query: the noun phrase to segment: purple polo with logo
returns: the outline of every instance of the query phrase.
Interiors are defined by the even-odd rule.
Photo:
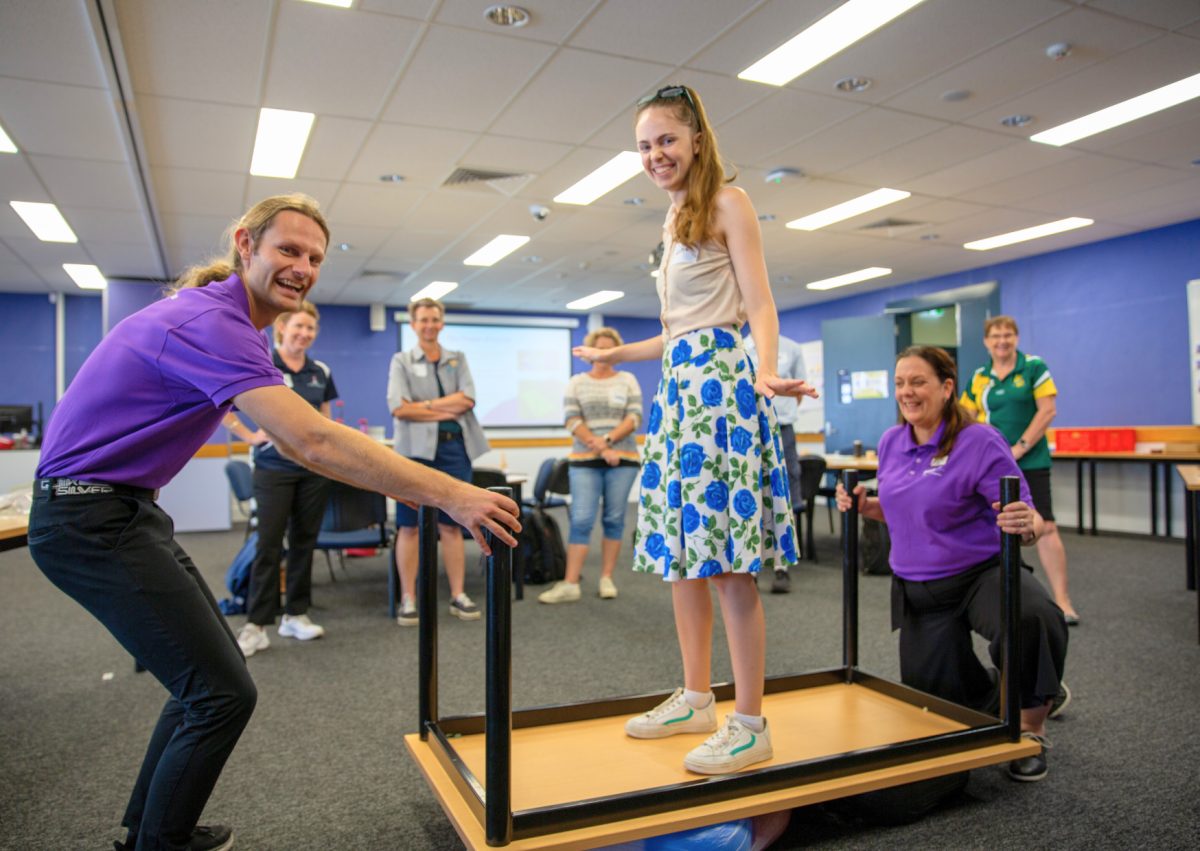
[[[890,562],[895,574],[906,580],[927,581],[954,575],[999,554],[1001,535],[991,504],[1000,500],[1000,479],[1005,476],[1021,477],[1021,500],[1032,507],[1030,492],[1006,441],[998,430],[986,424],[973,424],[960,431],[952,451],[943,458],[935,458],[937,446],[946,426],[943,422],[928,442],[916,445],[909,425],[898,425],[887,430],[879,442],[879,496],[892,542]]]
[[[219,425],[237,394],[260,387],[283,385],[283,377],[273,363],[264,335],[251,323],[247,293],[239,275],[199,288],[188,288],[151,305],[120,322],[93,351],[54,410],[49,422],[37,474],[40,478],[61,477],[150,488],[165,486],[183,467]]]

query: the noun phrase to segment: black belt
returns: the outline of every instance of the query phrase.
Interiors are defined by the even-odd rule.
[[[65,497],[128,496],[153,500],[158,500],[159,490],[126,485],[84,481],[64,477],[36,478],[34,488],[34,499],[52,499]]]
[[[438,430],[438,442],[439,444],[450,441],[462,441],[464,437],[462,432],[453,432]]]

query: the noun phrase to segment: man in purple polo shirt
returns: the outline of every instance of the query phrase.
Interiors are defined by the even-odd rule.
[[[257,695],[236,640],[194,564],[174,540],[171,520],[154,502],[158,491],[185,465],[234,405],[252,417],[284,455],[322,474],[413,503],[436,505],[465,526],[484,547],[484,528],[515,546],[507,529],[519,530],[514,502],[399,457],[366,436],[323,417],[284,384],[260,332],[282,312],[296,310],[316,282],[330,234],[315,201],[303,195],[267,198],[244,215],[232,232],[226,260],[187,271],[171,295],[118,324],[93,352],[55,409],[47,428],[29,526],[29,547],[34,560],[49,579],[93,614],[171,693],[153,734],[122,823],[129,833],[117,851],[223,851],[233,846],[230,827],[197,827],[197,821],[227,759],[253,711]]]
[[[898,355],[895,376],[896,398],[904,423],[887,430],[879,442],[879,498],[868,498],[862,485],[854,493],[862,515],[887,523],[892,542],[890,561],[894,574],[892,593],[892,627],[900,629],[901,682],[954,702],[993,712],[999,705],[998,685],[980,663],[972,647],[972,629],[990,641],[991,659],[1000,668],[1004,625],[1001,619],[1001,532],[1020,535],[1024,546],[1033,545],[1044,529],[1043,520],[1033,508],[1029,489],[1001,432],[979,423],[957,403],[955,363],[943,349],[913,345]],[[1061,611],[1043,587],[1031,577],[1021,582],[1021,733],[1045,746],[1045,718],[1064,707],[1069,694],[1061,683],[1068,638]],[[1047,774],[1045,752],[1009,763],[1008,773],[1015,781],[1038,781]],[[1021,500],[1005,506],[998,504],[1001,477],[1021,476]],[[838,508],[847,511],[853,499],[838,485]]]

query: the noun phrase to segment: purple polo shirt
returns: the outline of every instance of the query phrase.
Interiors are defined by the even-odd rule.
[[[186,464],[217,427],[237,394],[252,389],[285,383],[269,352],[264,335],[251,324],[247,293],[240,277],[236,276],[198,288],[188,288],[151,305],[120,322],[93,351],[54,410],[48,425],[37,475],[156,488],[166,485]]]
[[[933,459],[945,427],[944,422],[926,444],[917,445],[907,424],[889,428],[879,442],[879,496],[892,542],[890,562],[895,574],[907,580],[926,581],[954,575],[999,554],[1001,535],[991,503],[999,501],[1001,476],[1021,476],[1021,500],[1032,507],[1030,492],[1005,439],[997,429],[985,424],[973,424],[960,431],[952,451],[942,459]]]

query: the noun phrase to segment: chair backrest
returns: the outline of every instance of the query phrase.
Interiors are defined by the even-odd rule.
[[[342,532],[355,531],[377,525],[383,530],[386,525],[386,498],[381,494],[335,481],[332,484],[321,531],[332,532]]]
[[[568,495],[570,490],[569,463],[567,459],[557,459],[552,467],[550,477],[546,487],[546,491],[553,494]]]
[[[232,491],[237,500],[244,502],[253,498],[253,473],[251,467],[246,461],[229,461],[225,466],[225,471]]]
[[[542,462],[535,478],[533,490],[533,497],[536,502],[540,503],[544,500],[546,492],[554,467],[556,459],[548,458]]]
[[[472,483],[477,487],[483,488],[500,487],[507,487],[508,485],[506,473],[498,468],[482,467],[474,467],[472,471]]]
[[[819,457],[801,456],[799,460],[800,470],[800,480],[801,498],[806,501],[815,497],[826,470],[827,464],[824,458]]]

